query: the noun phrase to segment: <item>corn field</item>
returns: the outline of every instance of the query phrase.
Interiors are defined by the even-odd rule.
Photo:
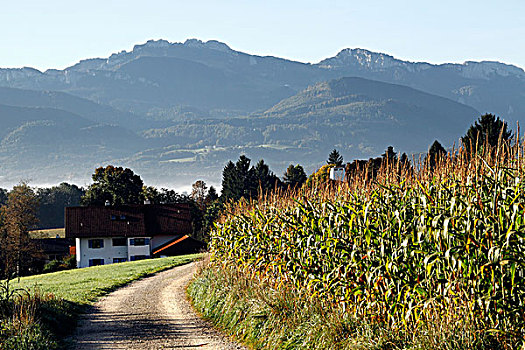
[[[492,336],[504,348],[514,348],[523,344],[525,325],[525,164],[523,158],[525,144],[518,142],[511,146],[503,144],[490,151],[471,153],[460,150],[442,158],[433,170],[421,161],[419,167],[405,168],[399,164],[385,164],[375,179],[371,180],[364,171],[355,173],[346,183],[314,186],[289,193],[276,193],[231,205],[212,233],[211,248],[213,260],[218,264],[234,265],[255,277],[266,280],[276,288],[292,288],[298,293],[325,300],[360,318],[407,332],[416,332],[426,322],[447,322],[470,323],[479,336]]]

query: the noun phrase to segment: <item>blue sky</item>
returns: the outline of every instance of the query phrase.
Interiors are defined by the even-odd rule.
[[[84,58],[106,57],[115,52],[132,49],[133,45],[152,39],[164,39],[174,42],[184,41],[188,38],[213,39],[225,42],[234,49],[254,54],[271,55],[307,62],[315,62],[334,55],[343,48],[362,48],[388,53],[402,59],[435,63],[460,62],[467,60],[496,60],[525,67],[525,0],[478,1],[450,0],[432,1],[421,0],[325,1],[225,0],[220,1],[118,0],[92,0],[88,1],[64,0],[19,0],[4,2],[0,9],[0,67],[14,67],[31,66],[39,69],[64,68]]]

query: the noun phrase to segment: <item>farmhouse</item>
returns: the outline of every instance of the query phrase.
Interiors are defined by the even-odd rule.
[[[161,205],[146,204],[141,205],[70,207],[66,208],[65,215],[65,230],[66,238],[75,238],[77,267],[84,267],[138,260],[155,257],[193,253],[203,249],[205,244],[190,237],[192,230],[191,214],[189,205],[185,204]]]

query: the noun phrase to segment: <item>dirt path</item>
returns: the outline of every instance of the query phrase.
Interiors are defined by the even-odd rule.
[[[99,349],[246,349],[230,341],[223,336],[195,314],[186,298],[185,289],[196,269],[196,264],[192,263],[165,271],[148,278],[137,281],[108,295],[95,304],[93,312],[83,316],[80,321],[73,340],[73,348],[78,350]]]

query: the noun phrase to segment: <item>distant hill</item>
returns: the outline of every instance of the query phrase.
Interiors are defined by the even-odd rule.
[[[492,112],[510,122],[511,127],[525,115],[525,73],[521,68],[497,62],[472,62],[437,65],[399,60],[391,56],[360,49],[347,49],[316,64],[302,63],[274,57],[252,55],[233,50],[224,43],[191,39],[183,43],[172,43],[162,40],[148,42],[105,58],[86,59],[66,69],[41,72],[32,68],[0,69],[0,122],[2,126],[0,145],[0,185],[29,178],[36,182],[87,181],[94,168],[109,163],[132,167],[150,183],[189,185],[197,177],[220,181],[220,171],[226,161],[244,152],[253,158],[265,158],[278,172],[290,163],[302,163],[310,172],[323,162],[328,152],[336,146],[347,160],[377,156],[390,144],[404,152],[423,152],[436,137],[446,147],[451,146],[481,113]]]
[[[411,62],[399,60],[389,55],[360,49],[344,49],[334,57],[323,60],[317,66],[343,76],[354,76],[406,85],[427,92],[449,98],[458,102],[470,105],[482,112],[491,112],[499,115],[512,124],[523,119],[525,115],[525,72],[522,68],[498,62],[488,61],[475,62],[469,61],[462,64],[443,64],[435,65],[423,62]]]
[[[152,122],[134,114],[117,110],[109,106],[96,103],[92,101],[74,96],[66,93],[55,91],[39,91],[0,87],[0,104],[12,106],[25,107],[36,107],[51,108],[69,112],[98,123],[117,125],[132,129],[141,129],[145,127],[151,127]]]
[[[84,168],[92,168],[102,160],[114,160],[124,156],[132,154],[143,148],[145,144],[140,136],[122,127],[101,124],[69,112],[53,108],[31,107],[20,107],[0,105],[0,162],[1,166],[0,181],[7,181],[14,182],[22,180],[50,181],[54,178],[68,179],[69,173],[74,178],[78,178],[78,170],[85,172]]]
[[[282,101],[266,111],[249,117],[224,118],[220,120],[212,119],[201,119],[178,124],[165,129],[152,129],[144,132],[144,138],[165,146],[155,152],[151,151],[141,159],[166,163],[182,164],[191,158],[198,164],[220,168],[228,157],[234,158],[243,150],[256,159],[262,158],[282,168],[291,163],[299,163],[311,170],[324,160],[329,151],[335,147],[354,158],[367,158],[379,155],[390,145],[394,145],[396,150],[410,154],[423,151],[436,139],[449,146],[459,138],[479,114],[475,109],[448,99],[419,91],[408,87],[358,78],[343,78],[314,85],[289,98]],[[178,151],[168,147],[182,141]]]
[[[359,78],[343,78],[313,85],[295,96],[284,100],[264,113],[264,117],[279,117],[299,123],[303,120],[308,121],[312,130],[322,130],[326,127],[325,139],[317,140],[328,147],[336,135],[341,135],[336,138],[344,149],[356,149],[353,153],[360,157],[374,155],[369,152],[357,152],[357,149],[370,148],[375,149],[376,154],[388,145],[394,145],[401,150],[412,153],[424,150],[427,145],[437,138],[447,145],[457,141],[458,135],[462,135],[479,113],[471,107],[434,95],[400,85],[386,83]]]

